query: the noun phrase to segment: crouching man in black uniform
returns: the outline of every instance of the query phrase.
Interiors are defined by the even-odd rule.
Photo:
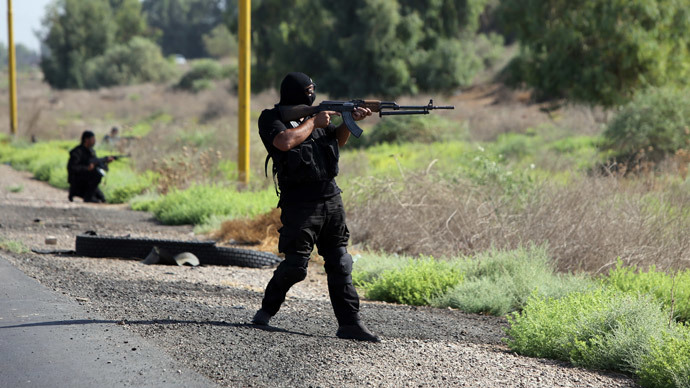
[[[279,251],[285,254],[285,260],[279,265],[266,288],[261,308],[251,321],[258,325],[268,325],[270,318],[276,314],[292,286],[306,278],[309,258],[315,244],[325,261],[330,299],[339,325],[336,335],[341,338],[378,342],[379,338],[370,332],[362,323],[359,316],[359,298],[352,282],[351,274],[353,261],[346,249],[349,237],[340,190],[334,179],[338,172],[339,148],[348,142],[350,133],[344,124],[338,127],[330,124],[330,117],[338,112],[325,111],[299,122],[282,122],[278,110],[274,108],[263,111],[259,119],[259,133],[273,163],[273,172],[277,177],[280,194],[281,221],[283,225],[280,230]],[[302,73],[290,73],[282,80],[279,105],[312,105],[315,99],[315,85],[309,77]],[[353,113],[354,120],[362,120],[373,113],[367,108],[358,108]]]
[[[68,198],[70,202],[73,201],[73,197],[79,197],[83,198],[84,202],[93,202],[100,203],[105,202],[105,196],[98,187],[103,175],[98,170],[96,154],[93,148],[96,142],[95,134],[90,131],[83,131],[81,139],[81,144],[70,151],[70,157],[67,165],[68,175],[68,181],[70,185]],[[109,164],[114,158],[108,157],[104,161]]]

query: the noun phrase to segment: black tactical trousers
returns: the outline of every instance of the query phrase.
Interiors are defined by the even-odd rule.
[[[101,190],[98,187],[102,178],[98,172],[94,171],[92,171],[78,175],[73,183],[70,184],[69,193],[69,198],[76,197],[81,197],[86,202],[105,202],[105,197]]]
[[[285,254],[285,260],[279,265],[267,286],[261,308],[272,316],[277,313],[288,291],[292,286],[306,277],[309,258],[314,246],[318,247],[319,254],[324,257],[330,299],[339,325],[351,324],[359,320],[359,298],[353,285],[351,276],[352,266],[352,258],[346,251],[349,234],[345,221],[345,215],[341,195],[326,200],[311,202],[281,203],[281,220],[283,225],[280,230],[279,251]]]

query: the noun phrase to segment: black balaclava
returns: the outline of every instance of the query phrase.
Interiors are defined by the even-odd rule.
[[[280,94],[281,98],[279,104],[282,105],[296,105],[305,104],[311,106],[314,101],[316,96],[315,93],[310,96],[306,95],[305,89],[314,84],[310,77],[303,73],[299,72],[292,72],[287,74],[281,83],[280,90]]]

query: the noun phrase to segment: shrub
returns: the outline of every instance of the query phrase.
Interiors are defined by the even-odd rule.
[[[268,212],[276,203],[275,192],[271,190],[239,192],[232,188],[212,185],[211,186],[195,185],[185,190],[173,190],[154,203],[151,209],[158,220],[165,224],[171,225],[190,224],[203,224],[211,215],[226,216],[230,218],[251,217]]]
[[[640,377],[640,382],[642,386],[649,387],[667,388],[690,387],[690,328],[687,326],[677,326],[677,331],[672,333],[665,333],[661,342],[653,342],[649,353],[641,355],[639,363],[637,366],[636,374]]]
[[[532,297],[525,306],[523,311],[509,315],[508,344],[512,350],[524,355],[569,361],[576,365],[599,369],[627,371],[633,372],[641,354],[650,353],[654,343],[661,343],[664,334],[670,331],[666,314],[658,302],[647,296],[629,294],[609,289],[601,289],[588,292],[574,292],[560,299]]]
[[[157,202],[161,199],[161,196],[157,193],[149,191],[146,191],[142,193],[134,196],[129,200],[130,209],[138,211],[152,211]]]
[[[656,163],[682,149],[688,149],[690,145],[690,101],[687,97],[690,90],[679,90],[667,88],[652,89],[639,95],[621,110],[609,124],[603,135],[602,149],[612,151],[612,156],[624,163],[651,162]]]
[[[106,198],[109,203],[125,203],[135,196],[140,194],[149,188],[154,186],[156,178],[156,174],[150,171],[143,174],[138,174],[127,165],[121,162],[114,162],[110,164],[110,169],[101,185],[102,190]]]
[[[608,276],[603,278],[606,284],[622,291],[627,292],[650,294],[654,296],[663,303],[665,307],[669,309],[673,306],[673,310],[678,319],[685,321],[690,321],[690,270],[680,271],[673,276],[658,270],[652,265],[645,273],[636,266],[623,266],[622,261],[619,259],[615,268],[609,272]]]
[[[465,280],[451,289],[445,294],[435,299],[432,304],[438,307],[451,307],[474,313],[488,313],[501,316],[523,308],[531,294],[553,298],[561,298],[574,291],[584,291],[595,288],[595,282],[583,276],[556,274],[545,247],[530,246],[511,250],[489,250],[463,262],[461,266],[465,274]]]
[[[409,259],[400,268],[386,270],[369,283],[364,283],[363,286],[366,290],[366,297],[371,299],[413,305],[427,305],[430,299],[442,294],[462,280],[462,275],[458,268],[446,261],[437,260],[428,257],[419,259]]]
[[[160,48],[153,42],[141,37],[134,37],[127,43],[114,46],[106,51],[103,55],[93,58],[86,62],[86,87],[91,88],[135,84],[147,82],[165,82],[174,75],[175,70],[174,66],[163,58]]]
[[[221,79],[223,76],[223,69],[218,61],[210,59],[201,59],[194,62],[190,70],[185,73],[175,87],[182,90],[197,92],[211,86],[211,81]]]
[[[375,253],[370,252],[366,253],[353,255],[354,262],[352,276],[354,285],[360,287],[364,287],[368,284],[373,282],[376,278],[380,277],[383,272],[391,270],[398,270],[405,266],[409,262],[409,258],[393,254],[383,252]]]

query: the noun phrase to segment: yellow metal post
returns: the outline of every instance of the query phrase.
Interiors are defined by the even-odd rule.
[[[249,184],[250,145],[249,126],[250,111],[251,57],[250,45],[251,41],[251,0],[239,0],[239,29],[238,33],[239,43],[239,65],[238,63],[239,77],[238,100],[239,101],[238,118],[238,160],[239,178],[242,183]]]
[[[12,1],[8,0],[7,8],[8,12],[8,63],[10,97],[10,127],[12,135],[16,135],[17,129],[17,103],[16,80],[16,70],[15,49],[13,35],[13,24]]]

